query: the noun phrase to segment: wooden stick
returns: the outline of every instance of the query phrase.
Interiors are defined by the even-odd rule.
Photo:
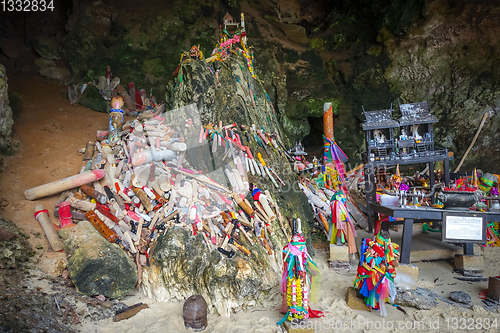
[[[455,168],[454,173],[457,173],[462,165],[465,159],[475,143],[484,124],[489,114],[489,112],[486,112],[483,116],[482,120],[477,131],[476,132],[475,136],[474,136],[472,141],[465,153],[456,169]]]
[[[122,320],[127,319],[135,315],[143,309],[149,308],[150,307],[146,304],[140,303],[137,304],[132,306],[125,310],[126,311],[121,312],[113,317],[113,322],[118,322]]]
[[[26,190],[24,193],[27,200],[33,200],[54,194],[58,193],[90,183],[99,180],[105,176],[106,170],[100,169],[96,170],[89,171],[62,179]]]
[[[364,164],[361,164],[352,169],[346,172],[346,175],[348,175],[355,172],[364,167]]]
[[[142,231],[142,227],[144,220],[145,219],[141,218],[138,223],[137,233],[136,233],[138,236],[138,238],[136,242],[134,242],[136,246],[137,245],[138,246],[140,242],[141,238]]]
[[[44,211],[43,205],[37,205],[35,208],[35,218],[38,220],[48,240],[52,248],[55,252],[59,251],[63,249],[63,245],[47,212]]]

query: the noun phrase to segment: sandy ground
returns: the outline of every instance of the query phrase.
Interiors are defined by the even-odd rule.
[[[26,189],[79,173],[82,162],[78,150],[95,137],[95,132],[107,128],[107,115],[95,112],[83,107],[72,107],[64,97],[64,87],[48,83],[38,76],[9,75],[9,87],[22,96],[23,106],[21,114],[15,121],[13,140],[19,143],[17,155],[4,158],[3,170],[0,174],[0,203],[3,215],[15,222],[31,236],[30,241],[41,258],[49,258],[53,255],[40,227],[33,215],[36,204],[43,204],[52,214],[57,195],[31,202],[23,198]],[[430,332],[460,332],[468,330],[496,332],[500,331],[500,315],[497,310],[486,311],[477,295],[487,289],[487,282],[466,282],[455,279],[456,274],[452,272],[452,263],[446,261],[424,262],[415,263],[419,268],[419,286],[430,289],[447,298],[452,291],[459,290],[467,292],[472,298],[472,309],[467,309],[442,303],[430,310],[419,310],[405,307],[406,315],[392,307],[388,307],[388,317],[381,318],[378,311],[369,312],[349,309],[344,300],[346,291],[355,278],[355,273],[338,273],[328,268],[327,258],[329,254],[324,250],[316,250],[316,260],[322,273],[322,282],[319,303],[311,306],[326,313],[326,318],[310,320],[308,325],[314,325],[316,332],[409,332],[413,331]],[[190,332],[183,327],[182,303],[159,303],[142,295],[139,291],[135,291],[123,301],[129,305],[139,302],[147,303],[149,307],[130,319],[114,323],[111,318],[97,322],[86,322],[74,327],[85,332]],[[282,332],[282,328],[275,325],[281,318],[278,304],[274,308],[256,309],[251,312],[233,314],[229,319],[212,314],[208,319],[209,325],[205,332]],[[488,248],[482,251],[485,263],[485,276],[500,275],[500,265],[497,260],[498,248]],[[496,322],[499,326],[485,330],[483,322]],[[332,329],[332,325],[343,325],[342,329]]]

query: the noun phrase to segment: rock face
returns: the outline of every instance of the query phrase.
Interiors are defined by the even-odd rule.
[[[217,313],[229,317],[232,312],[242,311],[255,306],[260,307],[276,306],[281,299],[278,283],[280,276],[280,268],[275,256],[281,256],[279,252],[274,256],[269,256],[263,247],[259,246],[249,247],[253,254],[248,257],[238,252],[233,258],[228,258],[216,250],[210,252],[201,235],[193,236],[185,229],[173,227],[169,229],[159,240],[154,248],[151,262],[152,268],[144,270],[143,279],[143,289],[147,295],[159,301],[169,301],[174,300],[183,301],[192,295],[197,294],[201,295],[205,298],[210,313]]]
[[[471,151],[465,163],[463,170],[479,167],[484,170],[499,171],[499,146],[500,134],[498,130],[500,123],[500,92],[499,88],[500,66],[499,46],[496,37],[500,32],[500,28],[496,19],[500,12],[500,7],[491,4],[486,6],[464,2],[435,1],[425,3],[422,23],[403,38],[388,38],[384,44],[391,62],[385,73],[385,77],[395,90],[400,91],[401,97],[404,101],[418,102],[429,98],[433,111],[440,119],[436,133],[437,139],[461,157],[469,145],[485,112],[492,111],[475,146]]]
[[[232,313],[256,306],[277,306],[280,302],[279,283],[282,272],[282,248],[288,242],[276,218],[271,224],[274,234],[269,237],[274,252],[270,256],[258,242],[253,246],[240,234],[240,242],[252,253],[248,257],[239,252],[232,258],[227,258],[216,249],[209,251],[201,236],[192,236],[192,232],[174,227],[158,237],[157,241],[151,245],[151,266],[143,270],[142,287],[145,293],[159,301],[178,300],[182,301],[197,293],[206,299],[210,312],[228,316]],[[210,147],[202,147],[198,142],[201,123],[233,123],[262,126],[269,132],[281,133],[276,117],[260,83],[252,78],[242,59],[235,57],[231,60],[209,64],[213,70],[208,69],[206,63],[199,61],[186,62],[182,68],[183,80],[181,86],[173,82],[168,85],[167,98],[167,116],[172,115],[164,122],[171,123],[179,131],[187,144],[186,159],[194,169],[208,172],[210,177],[224,185],[225,175],[218,179],[217,174],[228,162],[222,159],[223,152],[212,153]],[[302,232],[307,240],[309,253],[313,254],[310,238],[310,227],[308,222],[314,220],[306,198],[296,184],[296,176],[286,159],[271,151],[269,155],[253,141],[250,145],[253,154],[261,153],[266,161],[281,178],[286,185],[276,189],[270,181],[247,173],[249,180],[263,191],[268,190],[284,216],[302,219]],[[190,117],[193,121],[193,130],[184,126]],[[197,108],[200,115],[195,117],[192,110]],[[254,107],[249,90],[254,94]],[[217,70],[220,87],[214,74]],[[246,198],[252,201],[251,195],[247,194]],[[248,90],[246,78],[251,86]],[[292,233],[287,225],[288,234]]]
[[[17,269],[21,269],[24,264],[26,264],[35,253],[26,239],[30,237],[23,232],[11,221],[0,215],[0,253],[2,253],[0,260],[0,270]]]
[[[49,296],[43,291],[37,290],[33,285],[32,281],[28,281],[30,274],[36,275],[37,271],[29,270],[35,267],[33,257],[35,253],[28,241],[29,236],[24,232],[13,222],[0,215],[0,326],[2,332],[75,332],[71,325],[73,317],[67,320],[71,315],[62,312],[67,312],[60,298],[59,299],[62,308],[60,312],[54,305],[54,298]],[[65,289],[64,295],[69,294]]]
[[[10,147],[11,141],[13,120],[12,117],[12,110],[9,105],[8,94],[8,88],[6,72],[5,67],[0,63],[0,152]]]
[[[67,269],[74,285],[80,293],[91,296],[98,295],[103,295],[107,297],[120,299],[127,295],[135,286],[137,282],[137,275],[136,266],[130,257],[116,244],[112,244],[102,237],[89,221],[81,221],[76,226],[60,230],[59,235],[64,241],[64,250],[68,256]]]

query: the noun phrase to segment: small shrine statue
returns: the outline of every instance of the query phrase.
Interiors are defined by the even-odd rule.
[[[415,125],[412,125],[411,128],[412,135],[414,140],[418,143],[424,138],[418,133],[419,124]]]
[[[283,248],[284,263],[284,267],[282,280],[280,284],[280,289],[283,294],[283,303],[281,311],[286,313],[284,317],[277,325],[281,325],[287,320],[291,322],[299,323],[309,318],[314,318],[323,317],[323,312],[312,310],[309,305],[309,301],[316,301],[319,293],[319,281],[320,273],[315,262],[311,258],[308,253],[304,238],[300,233],[300,219],[294,220],[293,225],[292,236],[290,242]]]
[[[197,46],[195,45],[190,49],[189,53],[189,57],[194,60],[204,60],[204,58],[203,54],[200,49],[199,45]]]
[[[315,155],[312,161],[314,169],[315,168],[319,167],[318,166],[318,162],[319,163],[317,158],[316,157]]]
[[[123,112],[122,108],[124,104],[123,98],[120,96],[116,96],[112,98],[111,103],[112,107],[110,110],[110,114],[108,132],[108,140],[111,145],[115,144],[119,139],[119,133],[121,132],[123,123]]]
[[[377,129],[375,130],[374,131],[374,136],[376,143],[385,143],[385,136],[382,132],[382,131]]]
[[[400,140],[407,140],[408,138],[407,134],[406,133],[405,129],[402,129],[401,131],[401,135],[399,137]]]

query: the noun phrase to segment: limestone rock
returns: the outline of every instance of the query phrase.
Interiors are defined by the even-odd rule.
[[[69,80],[71,76],[71,75],[68,69],[64,67],[44,67],[40,69],[40,74],[44,77],[50,80],[57,81],[55,82],[63,83]]]
[[[33,64],[35,68],[35,69],[40,70],[43,68],[48,67],[55,67],[56,65],[55,61],[50,59],[42,58],[38,58],[34,60]]]
[[[59,230],[59,236],[63,238],[64,250],[68,255],[67,268],[70,277],[73,283],[79,292],[86,295],[103,295],[109,298],[122,298],[128,294],[135,286],[137,282],[137,275],[136,266],[130,257],[117,244],[113,244],[107,241],[93,226],[89,221],[81,221],[76,226]]]
[[[430,290],[422,288],[418,288],[415,290],[410,291],[406,290],[398,290],[395,301],[395,304],[403,306],[407,306],[414,307],[420,310],[428,310],[436,306],[441,302],[443,302],[452,305],[462,305],[463,307],[467,307],[465,305],[451,301],[436,293]]]
[[[9,148],[11,143],[12,129],[13,122],[12,115],[12,110],[9,105],[8,94],[8,88],[6,72],[5,68],[0,62],[0,151]]]
[[[23,264],[29,261],[34,254],[35,253],[26,239],[30,237],[23,232],[23,231],[19,229],[15,223],[0,215],[0,270],[15,269],[20,269]]]
[[[469,304],[470,304],[471,300],[471,297],[466,293],[462,291],[453,291],[450,296],[451,300],[452,300],[458,303]]]
[[[93,85],[89,84],[79,100],[79,104],[89,108],[95,111],[106,113],[107,111],[107,105],[105,101],[100,93],[98,88]]]
[[[251,246],[245,244],[253,254],[248,257],[239,252],[232,258],[228,258],[215,249],[210,252],[200,234],[193,237],[190,232],[182,228],[172,227],[158,241],[151,251],[151,268],[144,267],[143,276],[143,291],[150,297],[162,302],[174,300],[183,301],[192,295],[197,294],[201,295],[205,298],[210,313],[217,313],[229,317],[231,313],[241,311],[255,306],[260,307],[268,307],[277,306],[281,300],[278,283],[281,272],[281,266],[274,256],[269,256],[263,247],[259,245]],[[280,256],[279,251],[275,256]]]
[[[288,241],[282,231],[277,218],[271,224],[274,234],[269,237],[274,253],[270,256],[260,244],[250,245],[243,236],[238,240],[252,253],[248,257],[238,251],[233,258],[228,258],[215,249],[210,251],[200,235],[192,236],[192,232],[176,227],[171,227],[152,244],[150,255],[151,267],[144,268],[142,282],[144,292],[158,301],[183,300],[194,294],[202,295],[207,301],[210,312],[228,316],[232,313],[248,309],[255,306],[262,307],[276,306],[280,304],[279,282],[282,271],[282,254],[280,250]],[[206,63],[199,61],[186,62],[182,67],[183,83],[176,89],[175,84],[169,85],[166,96],[167,110],[165,123],[169,123],[179,131],[179,136],[184,138],[187,145],[185,158],[195,170],[200,170],[220,184],[228,185],[223,171],[228,162],[222,158],[223,148],[213,153],[207,142],[199,144],[198,139],[202,124],[221,122],[225,124],[234,123],[249,126],[254,123],[259,129],[262,125],[268,132],[281,134],[281,129],[260,83],[252,77],[241,58],[222,63],[218,62],[211,64],[213,72],[208,69]],[[309,253],[313,255],[310,239],[310,227],[308,221],[313,221],[307,199],[302,192],[292,190],[297,178],[290,166],[278,153],[270,150],[269,157],[262,148],[252,141],[250,147],[254,155],[260,152],[268,164],[282,179],[286,185],[276,189],[270,180],[248,174],[248,182],[257,185],[262,191],[269,190],[273,199],[279,206],[283,216],[300,217],[302,221],[302,232],[307,241]],[[177,193],[192,197],[192,190],[186,186]],[[217,69],[220,86],[218,87],[214,73]],[[192,119],[192,126],[186,126],[186,119]],[[253,200],[248,193],[246,199]],[[249,89],[245,77],[249,80]],[[250,88],[254,96],[250,97]]]
[[[35,39],[34,46],[36,52],[43,58],[50,59],[54,60],[61,59],[61,57],[58,51],[59,46],[60,46],[56,39],[40,36]]]

